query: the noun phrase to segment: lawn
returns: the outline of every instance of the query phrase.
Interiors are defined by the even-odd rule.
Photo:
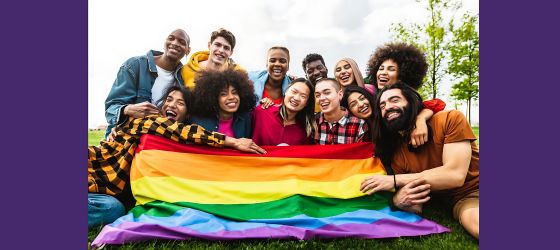
[[[424,211],[423,216],[451,229],[451,233],[417,237],[408,237],[392,239],[352,239],[352,238],[328,240],[312,240],[308,241],[290,240],[254,240],[232,241],[210,241],[194,239],[183,241],[158,240],[127,244],[120,246],[107,245],[104,249],[121,249],[125,250],[146,249],[158,250],[163,249],[272,249],[479,249],[478,241],[472,237],[453,219],[449,210],[437,204],[431,204]],[[98,145],[105,132],[102,131],[88,131],[88,145]],[[99,232],[101,228],[96,228],[88,231],[88,242],[92,242]],[[474,126],[473,130],[478,139],[479,136],[479,128]]]

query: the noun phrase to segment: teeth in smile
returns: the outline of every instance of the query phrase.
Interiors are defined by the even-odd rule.
[[[367,106],[361,109],[360,110],[361,113],[368,113],[366,112],[370,110],[369,109]]]

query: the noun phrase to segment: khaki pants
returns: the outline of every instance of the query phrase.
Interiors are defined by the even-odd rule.
[[[462,224],[460,220],[460,214],[466,209],[474,207],[479,207],[479,191],[478,189],[468,194],[464,197],[457,201],[453,207],[453,215],[455,219],[456,219]]]

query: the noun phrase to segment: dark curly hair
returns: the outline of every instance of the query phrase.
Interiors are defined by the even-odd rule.
[[[246,72],[229,69],[223,71],[201,71],[197,74],[195,79],[196,85],[192,93],[193,99],[192,115],[207,117],[212,117],[218,115],[219,111],[219,96],[221,91],[228,88],[231,86],[235,88],[240,98],[240,103],[236,114],[239,114],[252,111],[255,107],[255,103],[257,102],[252,82],[250,81]]]
[[[302,63],[303,71],[306,72],[306,65],[311,62],[318,60],[320,60],[325,67],[326,67],[323,57],[321,55],[314,53],[310,53],[312,54],[308,54],[303,60]]]
[[[394,43],[389,43],[377,48],[368,61],[367,66],[368,82],[374,85],[377,90],[377,79],[376,74],[380,66],[385,60],[392,59],[398,64],[398,80],[406,83],[413,88],[417,90],[422,86],[424,78],[427,72],[428,66],[425,55],[420,49],[410,44],[399,42],[392,42]]]

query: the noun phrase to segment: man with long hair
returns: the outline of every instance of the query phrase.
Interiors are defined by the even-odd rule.
[[[362,183],[361,190],[369,194],[383,190],[390,190],[394,188],[398,190],[393,199],[395,206],[401,209],[414,212],[421,212],[422,205],[430,199],[429,194],[432,190],[434,195],[453,207],[453,215],[471,235],[478,238],[479,232],[479,151],[475,142],[476,138],[470,126],[462,113],[456,110],[441,111],[428,120],[429,136],[428,140],[424,145],[414,148],[409,144],[411,133],[415,126],[415,120],[422,107],[422,99],[416,91],[401,81],[393,85],[384,87],[377,98],[375,107],[374,130],[372,134],[376,143],[376,155],[380,156],[385,164],[390,164],[395,175],[380,175],[367,177]]]

